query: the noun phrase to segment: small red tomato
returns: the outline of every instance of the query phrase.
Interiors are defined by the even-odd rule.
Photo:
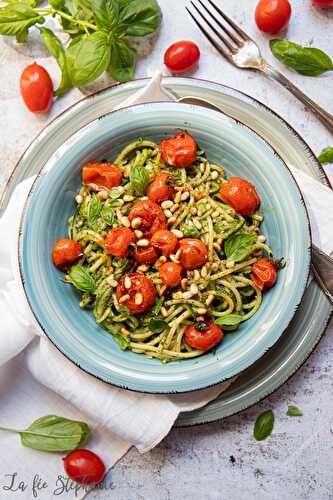
[[[69,478],[78,483],[83,484],[91,484],[100,482],[103,478],[105,474],[105,466],[99,457],[91,451],[86,449],[78,449],[68,454],[64,459],[63,458],[65,471]]]
[[[162,264],[160,268],[159,269],[160,277],[163,283],[167,286],[171,288],[178,286],[180,284],[182,272],[182,268],[179,264],[172,262],[167,262],[163,264]]]
[[[192,348],[206,351],[212,348],[221,342],[224,335],[220,327],[211,321],[207,322],[202,321],[188,326],[184,334],[185,342]]]
[[[201,240],[193,238],[184,238],[179,241],[181,252],[180,261],[181,259],[181,265],[187,270],[194,269],[203,266],[207,262],[208,258],[208,253],[207,249],[205,245]]]
[[[35,63],[33,63],[25,68],[22,73],[20,79],[20,91],[24,102],[30,111],[35,112],[47,112],[51,106],[53,94],[53,85],[49,74],[45,68]]]
[[[188,71],[194,67],[198,63],[200,56],[200,51],[198,47],[194,42],[190,41],[179,41],[172,44],[166,51],[164,55],[164,63],[167,67],[172,73],[177,74],[182,73]]]
[[[151,308],[154,305],[156,297],[156,289],[151,279],[147,277],[143,274],[138,272],[133,273],[126,273],[120,280],[116,290],[116,296],[118,301],[121,305],[126,307],[134,314],[140,314]],[[125,287],[125,280],[130,282],[130,288]],[[120,301],[123,296],[130,296],[124,301]]]
[[[260,0],[257,5],[255,12],[255,17],[256,23],[259,29],[263,32],[273,34],[277,33],[287,26],[291,15],[291,6],[288,0]]]
[[[108,163],[88,163],[83,167],[82,172],[82,178],[85,185],[89,186],[95,191],[107,190],[120,185],[121,184],[122,174],[119,168],[115,165]]]
[[[152,246],[144,247],[140,247],[136,246],[134,250],[134,260],[140,264],[151,264],[155,263],[158,258],[158,254],[157,250],[153,247]]]
[[[157,203],[161,203],[166,200],[173,198],[174,191],[175,181],[173,176],[166,172],[162,172],[154,177],[153,181],[149,185],[147,189],[147,195],[150,200]]]
[[[126,257],[129,252],[129,245],[135,242],[135,237],[134,233],[130,228],[124,227],[117,227],[119,228],[114,228],[109,231],[105,238],[105,248],[108,253],[114,256],[121,257]]]
[[[314,5],[323,9],[325,9],[333,7],[333,0],[312,0]]]
[[[135,218],[141,218],[142,222],[141,221],[140,229],[143,233],[144,238],[150,239],[152,235],[156,232],[161,229],[166,229],[167,223],[164,213],[158,204],[150,200],[141,200],[133,206],[129,213],[128,217],[131,223]]]
[[[55,266],[64,271],[66,271],[73,265],[82,257],[84,253],[82,245],[76,241],[69,239],[61,239],[56,242],[53,248],[52,253],[52,259]]]
[[[168,165],[178,168],[185,168],[191,166],[195,162],[197,153],[197,145],[194,139],[190,135],[185,133],[181,133],[172,137],[168,139],[163,140],[160,144],[160,148],[162,160]]]
[[[257,261],[252,267],[252,279],[258,288],[263,291],[267,290],[275,285],[277,278],[277,272],[275,266],[267,259],[264,258]]]
[[[165,256],[169,256],[174,253],[178,245],[178,240],[176,236],[170,231],[166,230],[160,230],[153,234],[151,241],[151,245],[158,250]]]
[[[225,203],[229,204],[233,208],[242,215],[248,216],[254,213],[259,208],[260,200],[255,188],[251,183],[241,178],[235,177],[231,177],[230,180],[223,184],[219,190],[219,194]]]

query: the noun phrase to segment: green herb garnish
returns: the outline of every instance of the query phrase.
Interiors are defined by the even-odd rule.
[[[333,147],[327,147],[322,150],[318,157],[319,162],[322,164],[326,164],[333,163]]]
[[[275,418],[272,410],[269,410],[262,413],[257,417],[254,428],[254,437],[257,441],[261,441],[266,439],[272,432],[274,426],[274,422]]]
[[[291,405],[289,407],[288,405],[287,415],[290,416],[302,416],[303,414],[303,413],[298,407]]]
[[[76,265],[77,266],[72,266],[68,274],[70,281],[75,287],[81,291],[85,292],[89,292],[93,293],[96,289],[96,285],[95,281],[92,277],[82,266]]]

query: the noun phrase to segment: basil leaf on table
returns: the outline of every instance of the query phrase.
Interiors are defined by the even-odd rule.
[[[133,191],[141,195],[145,194],[147,188],[149,183],[150,183],[150,177],[149,173],[146,169],[145,167],[138,165],[133,168],[132,169],[130,175],[130,180]]]
[[[98,218],[100,214],[102,209],[102,205],[101,201],[95,193],[94,192],[91,199],[89,204],[88,215],[88,224],[90,225],[95,223]]]
[[[97,25],[99,29],[104,30],[102,29],[110,30],[114,27],[118,20],[119,12],[119,4],[118,0],[90,0],[91,7],[93,11],[95,20]]]
[[[61,81],[58,87],[54,92],[54,95],[59,96],[66,92],[72,85],[70,77],[68,72],[67,65],[65,50],[62,43],[56,35],[49,29],[44,27],[40,27],[39,29],[41,37],[48,51],[56,60],[61,70]]]
[[[289,407],[288,405],[287,415],[290,416],[302,416],[303,414],[303,413],[298,407],[291,405]]]
[[[130,341],[129,337],[117,333],[113,333],[112,336],[116,343],[117,343],[121,350],[125,350],[129,347]]]
[[[303,46],[287,40],[273,39],[270,42],[270,47],[273,54],[278,60],[287,66],[290,67],[299,73],[305,76],[318,76],[328,71],[333,70],[333,64],[331,58],[326,53],[319,49],[315,48],[301,47]]]
[[[166,321],[157,319],[151,319],[148,325],[149,330],[153,333],[160,333],[168,327],[168,325]]]
[[[124,30],[124,35],[133,36],[144,36],[151,33],[157,29],[161,21],[161,10],[156,0],[119,0],[119,24]]]
[[[85,292],[89,292],[93,293],[96,289],[96,285],[95,281],[92,277],[82,266],[76,265],[77,266],[72,266],[68,274],[70,281],[75,287],[81,291]]]
[[[135,49],[127,45],[126,42],[120,39],[116,39],[112,42],[111,49],[111,58],[110,63],[107,69],[108,73],[116,80],[120,82],[125,82],[130,80],[134,78],[135,70],[136,65],[137,53]]]
[[[259,415],[256,420],[254,428],[254,436],[257,441],[261,441],[266,439],[271,433],[273,429],[274,425],[274,421],[275,419],[272,410],[268,410]]]
[[[247,257],[251,253],[253,245],[257,242],[257,236],[252,233],[234,233],[225,241],[224,246],[224,251],[227,259],[237,262],[241,261]]]
[[[36,24],[42,24],[45,22],[45,18],[36,12],[26,3],[12,3],[0,9],[0,35],[12,36],[16,36],[18,42],[25,42],[30,27]]]
[[[219,325],[232,326],[237,325],[242,322],[243,319],[241,315],[235,314],[228,314],[228,315],[221,317],[215,320],[215,324]]]
[[[327,147],[322,150],[318,157],[318,161],[322,164],[326,164],[333,163],[333,147]]]

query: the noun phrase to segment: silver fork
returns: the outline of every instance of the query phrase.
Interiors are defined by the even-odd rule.
[[[333,116],[321,107],[300,90],[280,72],[267,63],[261,55],[260,49],[254,41],[211,0],[207,0],[214,10],[214,14],[202,0],[196,0],[202,7],[202,12],[195,3],[191,0],[191,5],[218,39],[223,43],[218,42],[191,10],[186,7],[186,9],[198,27],[220,54],[236,67],[257,70],[263,73],[267,76],[277,81],[299,99],[302,103],[306,105],[325,126],[329,131],[333,133]],[[208,14],[207,18],[203,12],[204,11]]]

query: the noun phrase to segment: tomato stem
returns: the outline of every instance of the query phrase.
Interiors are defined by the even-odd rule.
[[[35,8],[37,9],[32,9],[36,12],[41,14],[58,15],[63,18],[75,24],[82,25],[85,29],[87,32],[86,28],[89,28],[96,31],[97,30],[97,26],[87,21],[85,21],[77,19],[70,15],[65,13],[65,12],[55,9],[51,8]]]

